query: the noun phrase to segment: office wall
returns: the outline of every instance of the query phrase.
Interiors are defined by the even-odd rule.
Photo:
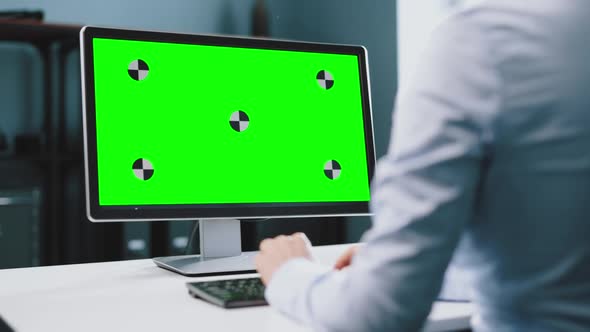
[[[249,32],[249,12],[252,5],[252,0],[171,0],[164,1],[152,0],[111,0],[89,1],[67,0],[2,0],[0,4],[0,10],[13,9],[42,9],[45,13],[45,19],[48,21],[77,24],[84,24],[146,29],[153,29],[186,32],[215,33],[244,34]]]

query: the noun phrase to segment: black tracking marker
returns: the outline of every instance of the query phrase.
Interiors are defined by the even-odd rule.
[[[328,72],[324,70],[320,70],[316,76],[316,78],[319,84],[323,89],[328,90],[334,86],[334,80],[332,75]]]
[[[329,160],[324,166],[324,172],[327,177],[332,180],[336,179],[340,176],[341,172],[341,165],[335,160]]]
[[[147,76],[149,72],[149,68],[146,62],[140,59],[138,59],[131,62],[128,67],[128,73],[133,80],[139,81],[144,80]]]
[[[154,173],[154,169],[151,163],[151,162],[146,159],[141,158],[136,160],[133,164],[132,169],[133,167],[133,172],[138,179],[143,180],[148,180],[152,177]]]
[[[241,111],[237,111],[233,113],[232,114],[230,118],[230,125],[234,130],[238,132],[242,132],[246,130],[248,128],[249,124],[250,121],[248,116],[245,112]]]

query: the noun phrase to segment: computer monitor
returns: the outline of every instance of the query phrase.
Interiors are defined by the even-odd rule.
[[[264,218],[368,215],[369,185],[374,169],[375,159],[370,101],[367,56],[364,47],[300,42],[84,27],[81,32],[81,52],[87,215],[92,222],[172,220],[200,220],[201,256],[162,257],[154,259],[157,265],[187,275],[202,275],[253,270],[252,253],[241,253],[239,220]]]

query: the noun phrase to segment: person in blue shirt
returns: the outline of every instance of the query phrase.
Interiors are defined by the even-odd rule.
[[[372,228],[363,236],[364,245],[345,254],[338,263],[341,270],[323,266],[313,261],[305,235],[281,236],[261,242],[256,264],[266,288],[267,301],[280,311],[320,331],[415,331],[421,328],[440,289],[444,273],[453,254],[464,263],[476,311],[471,323],[475,331],[590,331],[590,3],[586,0],[488,0],[453,16],[436,30],[411,83],[398,92],[389,152],[378,162],[373,187],[371,206],[374,216]]]

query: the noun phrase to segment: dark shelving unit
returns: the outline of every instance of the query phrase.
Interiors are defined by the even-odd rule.
[[[40,265],[48,265],[70,263],[68,250],[83,250],[79,248],[71,248],[69,236],[79,237],[81,234],[72,234],[65,220],[67,216],[77,218],[77,223],[90,222],[85,218],[83,199],[78,202],[80,206],[71,206],[66,196],[65,173],[72,168],[79,168],[77,177],[82,184],[76,187],[77,195],[83,195],[83,177],[82,170],[83,156],[81,151],[68,151],[65,131],[65,59],[68,53],[79,48],[79,37],[80,26],[45,23],[39,20],[31,19],[0,18],[0,41],[24,43],[34,46],[38,51],[41,57],[43,72],[43,110],[42,131],[35,137],[30,138],[31,145],[23,152],[0,156],[0,162],[23,162],[36,165],[42,172],[41,192],[40,255]],[[118,224],[105,227],[95,227],[101,230],[99,236],[104,238],[121,239],[121,228]],[[122,259],[121,247],[116,250],[110,249],[108,254],[92,254],[86,260]],[[85,225],[79,225],[82,233]]]

